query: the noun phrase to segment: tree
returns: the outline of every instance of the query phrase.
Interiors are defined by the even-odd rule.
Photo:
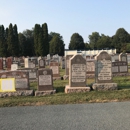
[[[97,42],[97,49],[110,49],[111,47],[111,38],[108,36],[104,36],[106,35],[102,34],[101,37]]]
[[[91,48],[93,49],[97,49],[97,42],[101,37],[98,32],[93,32],[92,35],[89,35],[89,43]]]
[[[18,55],[23,56],[27,56],[27,54],[26,49],[27,51],[26,42],[27,44],[26,38],[23,33],[19,33],[18,35],[19,43],[20,48],[19,46],[20,51],[19,49],[20,53],[19,51],[20,54]]]
[[[39,29],[42,31],[39,31],[38,40],[38,55],[42,56],[46,56],[45,55],[44,47],[45,49],[43,38],[43,33],[42,28]]]
[[[61,37],[59,33],[51,32],[50,35],[52,37],[50,43],[50,54],[57,54],[61,56],[65,55],[64,54],[64,46],[65,46],[62,36]]]
[[[85,47],[84,41],[82,37],[82,36],[77,33],[74,33],[71,37],[71,39],[69,45],[69,49],[72,50],[76,50],[74,49],[78,50],[82,50],[86,48]]]
[[[13,56],[14,54],[14,49],[13,45],[14,41],[13,28],[12,24],[10,23],[8,31],[7,43],[8,47],[7,49],[8,53],[8,56]]]
[[[35,24],[34,31],[34,50],[36,55],[39,55],[38,48],[39,48],[38,45],[39,47],[38,43],[39,33],[41,30],[41,28],[39,24]]]
[[[89,43],[85,43],[85,48],[86,50],[90,50],[91,48]]]
[[[48,34],[48,30],[47,23],[46,23],[42,24],[42,26],[43,37],[44,51],[43,53],[45,53],[42,55],[47,56],[45,55],[49,54],[49,43]]]
[[[19,56],[19,44],[18,35],[17,26],[16,23],[13,27],[13,40],[14,38],[13,42],[14,40],[13,46],[14,50],[14,54],[12,55],[17,56]]]
[[[6,46],[5,33],[4,26],[2,24],[0,27],[0,56],[2,57],[6,57],[6,51],[7,47]]]
[[[34,48],[34,35],[33,31],[34,33],[33,29],[31,30],[27,29],[23,31],[23,35],[24,35],[26,39],[25,50],[25,55],[28,56],[34,56],[35,55]]]
[[[112,45],[116,47],[114,48],[116,48],[118,53],[122,52],[126,47],[126,44],[130,42],[130,36],[128,32],[123,28],[119,28],[116,32],[117,33],[113,36],[112,41]]]

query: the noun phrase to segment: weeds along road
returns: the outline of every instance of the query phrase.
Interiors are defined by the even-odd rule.
[[[129,130],[130,128],[130,102],[114,102],[110,103],[99,103],[83,104],[79,104],[59,105],[52,105],[38,106],[34,106],[16,107],[0,108],[0,130]]]

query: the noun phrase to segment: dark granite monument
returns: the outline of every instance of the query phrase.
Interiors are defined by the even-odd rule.
[[[49,69],[45,68],[43,69],[39,69],[38,72],[38,91],[35,92],[35,96],[41,96],[49,94],[52,94],[56,92],[53,87],[53,80],[52,69]]]

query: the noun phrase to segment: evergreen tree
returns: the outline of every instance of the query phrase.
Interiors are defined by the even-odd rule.
[[[45,56],[45,48],[43,38],[43,32],[41,27],[39,32],[38,39],[38,54],[41,56]]]
[[[14,41],[13,45],[14,47],[13,46],[14,50],[14,54],[12,55],[17,56],[19,56],[19,45],[18,34],[17,27],[16,23],[13,27],[13,36],[14,34],[13,38],[14,36]]]
[[[39,47],[38,46],[39,33],[41,30],[41,28],[39,24],[35,24],[34,31],[34,50],[36,55],[39,55],[38,50]]]
[[[4,26],[2,24],[0,27],[0,57],[6,57],[6,48],[7,50],[6,46],[5,33]]]
[[[82,36],[77,33],[74,33],[71,37],[71,39],[69,45],[69,49],[72,50],[84,50],[85,48],[84,40],[83,40]]]
[[[58,37],[58,35],[54,35],[51,41],[50,42],[50,53],[53,54],[59,54],[57,55],[63,56],[64,54],[64,45],[65,47],[63,40]]]
[[[8,53],[8,56],[13,56],[15,54],[14,51],[14,46],[13,45],[14,41],[13,28],[12,23],[10,23],[8,31],[7,43],[8,47],[7,49]]]
[[[45,57],[48,53],[49,55],[49,45],[48,34],[48,30],[47,23],[46,23],[42,24],[43,40],[44,48],[43,54]]]

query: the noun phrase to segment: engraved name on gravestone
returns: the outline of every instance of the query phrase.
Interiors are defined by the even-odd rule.
[[[28,90],[30,88],[29,85],[29,76],[28,72],[14,71],[10,71],[12,72],[4,72],[0,73],[0,78],[15,78],[16,91],[17,90]]]
[[[65,65],[65,74],[68,75],[69,75],[69,62],[70,58],[74,55],[66,55],[66,59],[65,62],[66,60]]]
[[[53,90],[53,83],[52,70],[50,69],[45,68],[43,69],[38,70],[38,91],[42,91]]]
[[[70,73],[69,80],[69,86],[72,87],[86,87],[86,60],[82,57],[84,56],[78,55],[74,55],[70,60],[69,65],[70,63],[69,68],[69,75]]]
[[[96,79],[96,83],[111,83],[112,81],[112,66],[111,57],[106,51],[102,51],[95,57],[96,61],[96,74],[95,72],[96,78],[95,76]]]
[[[126,53],[122,53],[120,54],[119,55],[119,61],[122,61],[127,62],[127,54]]]

